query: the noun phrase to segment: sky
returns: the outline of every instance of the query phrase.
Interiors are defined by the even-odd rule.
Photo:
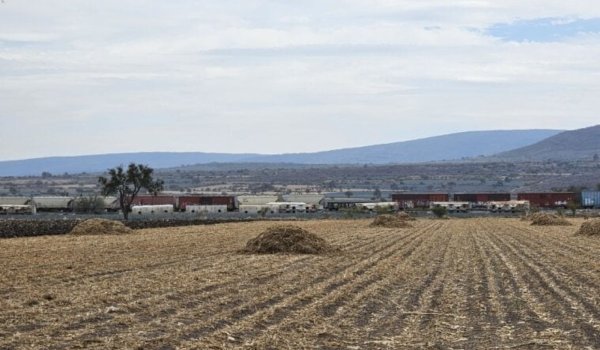
[[[308,152],[393,142],[470,130],[547,128],[574,129],[600,124],[600,3],[594,0],[462,0],[450,1],[414,0],[292,0],[167,0],[3,0],[0,4],[0,160],[54,156],[149,151],[185,151],[243,153]]]

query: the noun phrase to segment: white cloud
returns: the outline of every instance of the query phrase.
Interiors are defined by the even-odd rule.
[[[34,156],[152,150],[243,152],[278,152],[307,151],[388,142],[462,130],[508,128],[578,128],[596,123],[598,106],[600,37],[588,35],[552,43],[510,43],[485,35],[485,29],[497,23],[510,23],[518,19],[600,17],[600,7],[588,1],[448,1],[337,0],[282,2],[269,0],[229,1],[200,1],[184,0],[164,2],[149,0],[86,2],[76,1],[6,0],[0,7],[0,123],[11,126],[0,128],[0,160]]]

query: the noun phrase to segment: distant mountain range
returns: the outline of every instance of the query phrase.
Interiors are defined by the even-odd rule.
[[[536,143],[542,140],[560,133],[560,130],[503,130],[501,131],[480,131],[464,132],[394,143],[343,149],[312,153],[300,153],[263,156],[247,159],[251,161],[286,163],[317,164],[369,164],[409,163],[430,162],[460,159],[491,155]]]
[[[592,127],[563,132],[530,145],[509,151],[503,152],[491,157],[491,159],[496,159],[504,161],[529,161],[552,160],[560,160],[593,159],[596,154],[600,157],[600,124]]]
[[[131,153],[43,158],[9,161],[0,161],[0,176],[40,175],[44,171],[54,174],[90,172],[100,172],[117,165],[132,162],[147,164],[156,169],[177,167],[185,165],[216,163],[277,163],[300,164],[394,164],[460,160],[469,158],[502,160],[535,159],[549,155],[588,157],[591,149],[598,149],[598,127],[564,132],[560,130],[513,130],[465,132],[394,143],[310,153],[281,154],[277,155],[210,153],[190,152],[183,153],[173,152],[159,152]],[[560,148],[560,152],[553,151],[556,147]]]

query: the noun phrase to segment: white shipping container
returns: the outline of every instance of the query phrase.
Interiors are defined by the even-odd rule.
[[[453,202],[432,202],[430,207],[432,208],[437,207],[444,207],[449,211],[453,212],[454,211],[463,211],[463,212],[467,211],[471,209],[471,203],[469,202],[457,202],[451,201]]]
[[[46,197],[42,196],[33,197],[33,201],[37,209],[50,210],[69,210],[72,208],[72,204],[74,199],[72,197],[56,196],[50,196]]]
[[[153,215],[166,214],[173,213],[174,209],[173,205],[143,205],[139,206],[132,206],[132,214],[137,215]]]
[[[357,203],[356,205],[359,209],[372,211],[378,209],[382,209],[397,210],[398,208],[398,203],[396,202],[376,202],[374,203]]]
[[[307,207],[307,204],[303,202],[271,202],[266,204],[271,208],[276,208],[277,211],[282,213],[286,213],[305,212]]]
[[[32,205],[0,205],[0,213],[3,214],[36,214],[36,207]]]
[[[258,214],[264,212],[268,214],[273,214],[278,213],[279,207],[277,206],[272,205],[268,204],[263,204],[265,205],[240,205],[239,210],[240,213],[249,214]]]
[[[223,213],[227,212],[227,206],[225,205],[187,205],[185,211],[188,213]]]
[[[0,205],[27,205],[31,202],[31,198],[29,197],[19,197],[12,196],[8,197],[0,197]]]

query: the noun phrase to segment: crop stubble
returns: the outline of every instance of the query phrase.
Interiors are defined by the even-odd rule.
[[[413,228],[397,229],[368,227],[369,221],[311,221],[294,223],[323,237],[342,251],[327,255],[254,255],[237,253],[249,240],[271,225],[267,222],[241,223],[166,229],[145,229],[126,236],[56,236],[0,240],[0,262],[5,269],[0,277],[0,348],[173,348],[320,349],[477,348],[573,349],[600,348],[600,240],[593,237],[572,237],[578,225],[566,227],[533,227],[515,219],[473,219],[465,220],[417,220]]]

